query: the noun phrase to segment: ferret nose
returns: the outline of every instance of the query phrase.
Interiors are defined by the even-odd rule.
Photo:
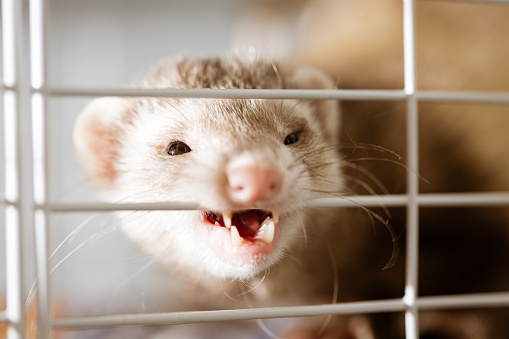
[[[270,167],[263,167],[255,165],[249,165],[235,168],[229,171],[227,175],[228,181],[228,187],[231,197],[236,201],[242,203],[251,203],[259,201],[265,201],[269,200],[277,195],[281,188],[281,176],[277,170],[277,169]]]

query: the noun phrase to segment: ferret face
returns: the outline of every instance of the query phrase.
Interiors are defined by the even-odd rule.
[[[335,192],[340,188],[337,156],[327,124],[336,121],[338,111],[323,112],[324,108],[311,102],[287,100],[231,99],[167,99],[155,98],[125,99],[109,98],[96,100],[86,108],[76,125],[75,140],[81,159],[88,164],[92,178],[100,182],[104,196],[111,201],[135,202],[176,201],[197,203],[204,208],[199,211],[155,211],[126,219],[125,230],[142,248],[165,263],[198,273],[206,273],[216,277],[247,278],[257,274],[274,264],[296,240],[302,241],[303,229],[300,211],[308,200],[320,196],[319,192]],[[106,140],[102,143],[87,141],[93,136]],[[174,79],[168,79],[168,86],[175,86]],[[247,83],[234,78],[231,83]],[[330,117],[331,121],[324,121],[324,117]],[[173,77],[182,76],[182,71]],[[248,64],[241,67],[254,67]]]

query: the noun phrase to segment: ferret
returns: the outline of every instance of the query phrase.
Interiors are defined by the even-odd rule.
[[[402,297],[404,293],[405,212],[403,208],[379,209],[329,209],[306,208],[308,202],[320,197],[347,197],[351,194],[405,193],[406,171],[413,171],[420,177],[420,192],[442,192],[508,190],[508,157],[499,156],[507,141],[502,132],[509,124],[507,107],[427,103],[420,105],[420,169],[409,168],[404,161],[405,104],[400,102],[301,100],[157,98],[103,98],[92,101],[77,118],[74,134],[77,155],[100,194],[109,202],[183,201],[204,206],[200,211],[153,211],[119,216],[127,235],[169,271],[169,279],[178,279],[177,310],[211,309],[313,304]],[[321,23],[296,59],[286,64],[238,56],[172,60],[161,65],[134,85],[143,88],[335,89],[339,88],[399,88],[402,78],[402,66],[396,56],[402,49],[391,38],[381,39],[371,30],[353,32],[341,26],[351,22],[317,15]],[[508,213],[506,208],[420,209],[419,295],[432,295],[505,291],[509,284]],[[494,67],[501,60],[468,47],[468,53],[441,48],[444,39],[457,30],[474,34],[493,26],[482,24],[481,16],[456,16],[451,4],[419,3],[418,21],[428,46],[419,53],[419,88],[448,89],[476,89],[479,84],[491,84],[489,89],[507,89],[507,68]],[[289,338],[404,338],[403,314],[380,314],[369,316],[307,319],[273,335]],[[492,338],[509,336],[507,309],[424,312],[419,321],[423,338]],[[397,2],[362,1],[370,6],[351,6],[354,10],[370,8],[363,20],[372,23],[401,14]],[[443,29],[426,33],[424,24],[434,17]],[[506,28],[503,11],[484,16]],[[358,47],[363,33],[381,43],[366,44],[367,51]],[[444,56],[453,60],[451,67],[432,63]],[[320,7],[330,13],[344,13],[332,6]],[[463,46],[475,46],[468,39],[458,41]],[[507,50],[507,44],[495,44],[495,49]],[[318,1],[323,4],[340,4],[344,1]],[[397,244],[401,247],[397,259],[393,261]],[[382,27],[395,31],[396,24]],[[484,11],[475,6],[474,13]],[[307,63],[316,67],[299,67]]]
[[[404,245],[404,214],[399,208],[388,212],[357,209],[313,209],[305,207],[312,199],[327,197],[347,197],[359,182],[374,185],[354,160],[371,159],[374,150],[382,164],[392,156],[389,150],[354,141],[340,142],[339,132],[343,123],[352,128],[352,114],[341,121],[338,102],[327,100],[152,98],[108,98],[95,99],[84,108],[75,125],[74,140],[78,157],[100,194],[109,202],[187,202],[203,206],[201,211],[151,211],[121,217],[126,234],[144,251],[161,263],[179,283],[178,310],[212,309],[314,304],[382,298],[402,297],[404,284],[404,253],[395,263],[391,262],[398,244]],[[422,293],[468,293],[470,286],[499,286],[498,269],[482,262],[506,254],[506,235],[488,227],[485,236],[476,238],[479,244],[469,243],[468,236],[447,229],[468,228],[487,217],[484,213],[479,217],[466,210],[458,218],[458,228],[450,219],[425,216],[421,223],[422,232],[421,277],[430,278],[420,285]],[[164,63],[135,85],[142,88],[291,89],[334,89],[336,84],[329,76],[315,68],[303,67],[294,69],[260,59],[252,60],[237,55],[216,58],[178,59]],[[339,338],[403,337],[402,322],[397,316],[381,315],[370,318],[337,317],[323,330],[325,319],[313,319],[278,335],[282,337],[313,338],[328,335]],[[445,249],[453,250],[469,262],[463,267],[454,259],[436,262],[435,256],[446,255]],[[388,186],[404,180],[404,176],[382,174],[387,168],[380,164],[380,174]],[[460,325],[464,318],[454,312],[433,320],[431,328],[452,326],[442,324],[440,319],[457,317]],[[458,269],[453,279],[434,280],[438,271],[445,276],[450,269]],[[368,119],[369,111],[358,110],[360,120]],[[476,338],[490,338],[489,324],[482,328],[487,334]],[[409,169],[401,161],[395,168]],[[444,177],[460,174],[444,172]],[[481,273],[477,276],[470,276],[476,270]]]
[[[206,209],[199,211],[151,213],[135,224],[125,226],[128,234],[150,252],[170,266],[184,267],[201,275],[222,279],[227,278],[250,279],[276,264],[298,235],[303,236],[303,216],[300,211],[304,204],[324,192],[338,192],[341,186],[339,171],[340,160],[332,145],[336,143],[338,111],[334,104],[291,100],[236,100],[147,98],[133,99],[105,98],[94,101],[86,107],[76,123],[75,142],[78,154],[101,192],[110,202],[179,201],[197,203]],[[180,60],[165,64],[143,80],[140,86],[150,88],[304,88],[316,85],[328,88],[333,84],[323,74],[308,70],[301,70],[289,77],[277,72],[271,63],[243,62],[237,58],[224,59]]]
[[[192,295],[187,294],[185,302],[209,308],[232,304],[226,296],[242,300],[234,306],[294,304],[306,300],[323,303],[333,301],[335,270],[329,248],[335,247],[331,232],[336,218],[334,213],[319,213],[302,208],[314,198],[336,196],[343,191],[343,181],[340,174],[341,161],[337,146],[339,119],[339,107],[335,101],[231,99],[148,98],[101,98],[93,101],[84,109],[75,124],[74,139],[77,155],[101,195],[109,202],[130,202],[179,201],[199,204],[204,209],[196,211],[155,211],[130,218],[123,226],[128,236],[142,249],[172,271],[178,271],[184,280],[183,286],[193,286]],[[304,67],[288,72],[274,63],[234,56],[220,58],[180,59],[165,63],[136,84],[142,88],[288,89],[334,88],[334,83],[327,75],[315,69]],[[248,293],[249,304],[240,297],[247,285],[258,286]],[[338,225],[336,234],[343,232]]]

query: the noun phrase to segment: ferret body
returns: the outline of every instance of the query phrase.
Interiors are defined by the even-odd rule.
[[[351,185],[366,180],[355,163],[355,157],[368,158],[374,147],[353,143],[339,144],[339,110],[336,101],[237,99],[139,98],[134,99],[105,98],[95,100],[86,107],[76,123],[75,142],[78,155],[101,194],[110,202],[137,202],[178,201],[200,204],[202,211],[153,211],[124,218],[124,230],[135,243],[173,273],[170,278],[180,280],[178,310],[311,304],[379,298],[401,297],[403,293],[404,254],[393,268],[383,271],[394,254],[394,245],[405,240],[394,234],[404,234],[403,215],[396,210],[387,226],[375,219],[387,217],[382,213],[370,218],[370,212],[358,210],[309,209],[304,206],[314,198],[344,196],[352,192]],[[164,64],[139,82],[138,86],[150,88],[334,88],[332,80],[319,71],[308,68],[285,70],[270,62],[244,60],[238,56],[214,59],[176,60]],[[438,284],[431,279],[420,287],[424,293],[453,293],[464,275]],[[421,259],[421,276],[433,278],[436,273],[446,271],[458,263],[445,261],[439,265],[425,255]],[[375,317],[369,329],[382,337],[397,333],[398,321]],[[503,256],[505,241],[493,242],[492,238],[505,239],[496,232],[479,241],[492,242],[482,257]],[[468,278],[472,284],[496,284],[496,268],[484,267],[480,276]],[[439,236],[450,220],[424,221],[421,228],[430,227],[422,236]],[[334,332],[355,336],[355,330],[339,318],[328,327]],[[467,211],[458,221],[459,228],[479,220]],[[467,257],[473,246],[467,244],[447,244]],[[304,331],[311,337],[318,336],[324,319]],[[389,175],[391,185],[405,180],[403,176]],[[382,149],[381,162],[391,157]],[[460,275],[468,274],[470,267],[460,268]],[[443,254],[440,246],[430,254]],[[344,122],[353,128],[349,117]],[[348,157],[340,156],[341,147]],[[362,116],[371,112],[356,111]],[[444,177],[457,174],[444,172]]]
[[[342,161],[338,149],[339,103],[332,101],[236,99],[139,98],[135,99],[103,98],[94,101],[86,107],[77,121],[74,133],[77,154],[101,194],[110,202],[139,202],[176,201],[197,203],[204,208],[200,211],[157,211],[126,217],[123,228],[134,242],[182,280],[183,299],[179,309],[265,306],[327,303],[336,302],[338,288],[341,300],[358,300],[372,287],[362,272],[366,270],[378,274],[392,257],[394,240],[388,232],[381,238],[372,237],[372,223],[363,221],[361,225],[342,220],[343,214],[332,209],[303,209],[313,198],[345,196],[344,180],[341,174]],[[216,59],[178,60],[167,63],[139,82],[139,86],[154,88],[333,88],[333,81],[320,71],[308,68],[286,71],[269,62],[244,60],[237,56]],[[367,256],[359,248],[379,246],[380,250]],[[353,278],[342,280],[341,275]]]

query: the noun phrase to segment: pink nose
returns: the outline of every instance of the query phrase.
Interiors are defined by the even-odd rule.
[[[279,173],[275,168],[269,167],[262,167],[254,165],[237,167],[228,172],[228,188],[233,199],[238,202],[244,203],[248,203],[260,201],[265,201],[269,200],[277,195],[281,188],[281,177]]]

